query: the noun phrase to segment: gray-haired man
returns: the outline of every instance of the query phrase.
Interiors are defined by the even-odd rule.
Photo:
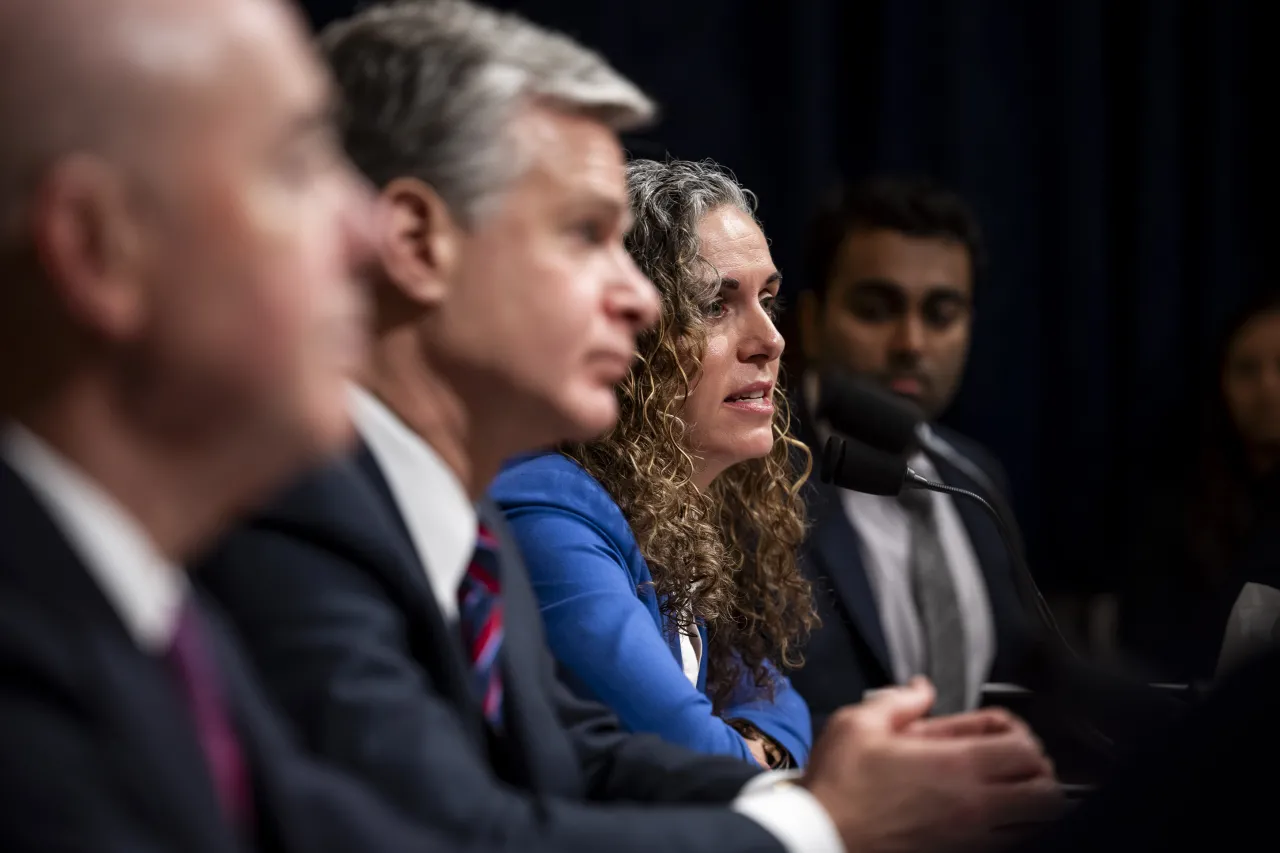
[[[621,731],[611,713],[571,696],[556,680],[529,582],[494,513],[478,501],[503,461],[515,454],[603,433],[618,416],[613,386],[627,372],[637,333],[658,319],[657,293],[634,267],[622,243],[630,219],[618,131],[650,119],[651,102],[594,53],[520,19],[451,0],[378,6],[332,28],[322,38],[348,106],[347,151],[380,190],[387,207],[372,368],[351,403],[362,443],[349,463],[308,480],[214,556],[205,576],[244,632],[264,675],[312,748],[374,784],[407,813],[464,837],[527,851],[862,851],[964,836],[1041,804],[1052,779],[1043,756],[1023,727],[999,714],[919,724],[933,695],[918,685],[837,715],[815,751],[814,766],[798,783]],[[989,783],[1010,776],[1029,780],[1017,785]]]

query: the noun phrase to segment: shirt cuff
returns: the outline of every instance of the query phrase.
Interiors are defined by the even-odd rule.
[[[844,847],[834,823],[823,807],[808,791],[793,782],[803,774],[798,769],[761,772],[745,785],[731,805],[734,811],[745,816],[759,824],[777,839],[788,853],[845,853]]]

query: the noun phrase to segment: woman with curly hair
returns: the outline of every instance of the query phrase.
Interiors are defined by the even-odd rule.
[[[618,389],[620,421],[603,439],[517,460],[500,475],[491,491],[519,540],[540,602],[551,647],[570,685],[613,708],[624,725],[709,753],[736,755],[769,767],[804,765],[812,740],[808,709],[776,667],[793,665],[813,620],[809,588],[796,567],[804,530],[803,504],[797,494],[809,468],[808,452],[790,436],[787,402],[778,382],[783,341],[774,324],[780,278],[753,210],[753,197],[723,170],[709,162],[639,160],[627,168],[634,223],[627,239],[630,255],[661,292],[662,312],[658,327],[640,338],[638,359]]]

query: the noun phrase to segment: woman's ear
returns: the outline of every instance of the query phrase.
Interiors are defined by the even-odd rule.
[[[442,197],[428,184],[416,178],[402,177],[391,181],[382,192],[383,203],[387,208],[387,238],[384,244],[383,266],[389,283],[407,299],[423,307],[435,306],[446,299],[454,275],[462,232],[456,219]]]

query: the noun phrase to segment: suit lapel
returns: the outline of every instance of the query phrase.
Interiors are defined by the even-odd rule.
[[[379,537],[386,546],[393,549],[399,576],[408,589],[418,622],[426,628],[428,648],[415,650],[415,655],[419,663],[430,671],[433,678],[448,691],[450,699],[465,711],[461,716],[478,743],[483,745],[486,739],[481,707],[471,687],[468,662],[458,631],[448,624],[437,602],[403,516],[388,483],[371,451],[362,441],[353,459],[359,482],[368,488],[375,505],[383,511],[376,513],[386,527]]]
[[[829,592],[833,593],[881,667],[885,678],[892,682],[893,669],[879,614],[877,599],[870,584],[862,558],[861,541],[846,514],[838,488],[815,482],[809,504],[813,521],[809,549],[811,557],[817,565],[816,579],[819,584],[825,583]]]

